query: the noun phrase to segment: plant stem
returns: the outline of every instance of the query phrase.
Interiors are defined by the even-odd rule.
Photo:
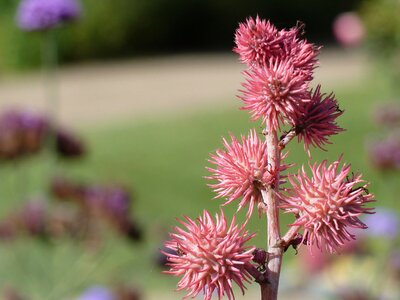
[[[292,226],[282,238],[281,240],[281,244],[284,246],[288,245],[296,235],[299,231],[300,230],[300,226]]]
[[[46,102],[47,115],[49,122],[49,130],[46,141],[48,156],[48,172],[46,180],[49,181],[55,175],[56,169],[56,135],[55,129],[57,121],[58,101],[58,88],[57,75],[58,55],[55,31],[49,30],[43,33],[42,58],[42,66],[43,66]]]
[[[269,255],[267,266],[267,276],[269,283],[267,284],[261,284],[261,290],[262,300],[277,300],[279,281],[283,252],[283,248],[277,245],[281,238],[280,233],[279,216],[278,201],[276,192],[279,187],[279,180],[280,154],[279,143],[276,131],[268,131],[267,128],[266,135],[268,157],[268,161],[271,168],[272,172],[276,173],[276,178],[273,186],[270,186],[266,189],[261,191],[264,203],[266,203],[267,207],[266,211],[267,217],[267,227],[268,239],[267,247]]]
[[[279,142],[279,147],[280,149],[284,149],[287,144],[296,136],[296,132],[294,128],[291,129],[291,130],[281,137],[281,140]]]

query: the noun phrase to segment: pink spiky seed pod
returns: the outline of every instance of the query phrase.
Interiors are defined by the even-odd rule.
[[[245,23],[240,23],[235,35],[235,41],[236,47],[232,50],[240,55],[240,60],[251,68],[256,67],[263,67],[272,58],[278,59],[283,61],[288,59],[292,60],[295,68],[295,72],[304,74],[308,81],[312,80],[312,75],[318,61],[317,58],[320,48],[308,42],[302,38],[304,25],[300,23],[294,27],[288,30],[279,30],[272,24],[268,21],[261,19],[257,16],[256,19],[248,18]]]
[[[227,198],[225,205],[230,203],[242,197],[238,206],[238,211],[244,207],[248,207],[247,217],[249,219],[256,205],[260,214],[263,212],[264,206],[260,189],[264,189],[275,184],[278,178],[285,178],[278,175],[290,166],[282,164],[278,170],[272,169],[268,161],[267,148],[267,144],[259,139],[255,130],[251,130],[248,137],[241,136],[241,142],[231,134],[231,143],[223,139],[224,150],[218,149],[215,154],[212,154],[209,162],[216,166],[213,168],[206,168],[213,174],[205,178],[218,181],[217,183],[208,185],[217,193],[216,198]]]
[[[281,51],[281,46],[283,37],[280,36],[276,27],[268,21],[261,19],[257,16],[255,20],[251,17],[246,20],[246,23],[240,23],[235,35],[235,39],[236,47],[232,50],[240,55],[240,60],[250,67],[262,65],[271,57],[279,55]]]
[[[255,235],[249,233],[244,229],[244,225],[236,225],[235,216],[229,226],[222,210],[220,215],[216,214],[215,222],[210,214],[205,210],[202,217],[197,218],[195,221],[185,216],[185,221],[177,220],[186,228],[175,227],[175,232],[170,234],[170,240],[166,242],[165,246],[169,249],[175,251],[176,254],[164,252],[168,259],[168,265],[171,269],[165,273],[177,276],[183,276],[178,285],[177,290],[185,290],[189,293],[184,298],[195,297],[203,292],[205,300],[210,300],[215,291],[220,299],[225,295],[230,299],[234,299],[232,283],[236,283],[244,295],[245,287],[245,282],[250,282],[251,276],[244,266],[252,261],[254,248],[250,248],[244,245]]]
[[[309,101],[307,96],[308,90],[308,83],[304,75],[295,71],[294,65],[291,60],[285,60],[271,59],[268,65],[258,68],[254,68],[243,73],[247,77],[245,83],[243,83],[244,90],[239,91],[242,93],[239,97],[245,104],[241,109],[250,111],[252,120],[260,119],[272,130],[280,129],[280,124],[289,123],[301,113],[300,109],[305,102]]]
[[[295,26],[287,30],[280,30],[279,33],[283,40],[281,58],[289,58],[292,62],[296,73],[300,73],[307,81],[311,81],[313,78],[313,70],[317,67],[318,63],[318,56],[320,52],[321,47],[308,42],[307,40],[302,38],[304,34],[304,24],[300,22]]]
[[[368,227],[360,221],[359,216],[364,213],[372,213],[372,208],[365,207],[366,203],[373,202],[373,195],[368,192],[367,188],[368,184],[361,179],[361,174],[353,175],[349,178],[350,165],[344,165],[339,168],[340,158],[328,166],[325,160],[319,165],[315,164],[311,167],[312,175],[310,179],[306,173],[304,167],[295,175],[288,176],[292,187],[288,192],[287,197],[282,197],[283,204],[281,206],[286,212],[293,213],[296,217],[296,221],[290,226],[301,226],[304,230],[305,243],[310,247],[314,245],[321,249],[323,247],[331,253],[335,252],[348,241],[355,239],[355,235],[351,233],[349,229],[354,228],[359,228],[364,229]]]
[[[344,130],[336,124],[336,119],[344,113],[340,110],[334,95],[332,93],[328,95],[320,93],[320,84],[314,90],[309,93],[310,101],[304,103],[303,112],[294,119],[294,129],[299,142],[304,141],[304,147],[309,154],[309,146],[317,147],[324,150],[323,145],[332,143],[328,139],[329,136],[335,135]]]

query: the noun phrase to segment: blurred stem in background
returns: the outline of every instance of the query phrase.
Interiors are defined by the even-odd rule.
[[[52,29],[42,32],[42,64],[45,89],[46,106],[49,123],[49,130],[47,134],[47,149],[45,157],[47,168],[45,176],[48,180],[49,183],[57,171],[56,138],[56,134],[55,129],[57,124],[59,103],[59,93],[57,72],[58,60],[58,51],[56,35],[56,30]]]

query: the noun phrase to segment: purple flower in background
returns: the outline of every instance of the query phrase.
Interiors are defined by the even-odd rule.
[[[399,228],[400,224],[399,217],[396,213],[383,208],[377,208],[375,214],[367,215],[362,221],[369,227],[364,233],[369,236],[380,236],[385,237],[390,239],[394,239],[398,237],[399,233]]]
[[[64,22],[75,20],[81,15],[81,7],[77,0],[22,0],[18,8],[17,15],[17,23],[20,28],[27,31],[37,31],[50,29]]]
[[[116,298],[113,294],[108,288],[101,286],[93,286],[89,288],[84,292],[84,293],[77,298],[77,300],[116,300]]]
[[[400,126],[400,103],[389,103],[391,104],[386,104],[377,108],[374,113],[374,118],[376,122],[380,125],[384,125],[389,127],[396,126]]]
[[[116,187],[116,188],[111,189],[108,191],[108,195],[109,196],[104,199],[105,210],[106,209],[113,215],[117,217],[123,217],[127,215],[129,215],[129,208],[131,200],[129,193],[122,188],[120,188]]]
[[[44,200],[39,199],[37,200],[32,200],[27,203],[22,209],[20,216],[22,225],[24,230],[29,234],[34,235],[39,235],[45,233],[46,223],[47,208]]]
[[[8,160],[13,159],[20,158],[29,154],[38,153],[45,145],[49,133],[54,132],[56,136],[56,150],[59,155],[64,158],[76,158],[85,154],[85,147],[79,138],[70,132],[54,127],[46,116],[27,110],[10,110],[0,115],[0,159]]]
[[[369,150],[369,155],[372,163],[379,169],[387,169],[400,170],[400,136],[396,135],[397,134],[393,134],[389,136],[384,140],[380,141],[376,141],[370,145]]]

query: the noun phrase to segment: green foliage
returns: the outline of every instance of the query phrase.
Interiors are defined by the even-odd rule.
[[[361,14],[367,30],[367,38],[369,49],[375,60],[381,64],[382,69],[382,73],[388,74],[393,79],[393,87],[399,92],[399,87],[398,82],[400,78],[400,0],[368,0],[363,3],[360,9]]]
[[[368,33],[368,41],[369,39],[371,49],[375,51],[376,54],[378,54],[377,58],[388,56],[392,56],[399,53],[400,49],[400,0],[368,0],[363,3],[360,10]]]

